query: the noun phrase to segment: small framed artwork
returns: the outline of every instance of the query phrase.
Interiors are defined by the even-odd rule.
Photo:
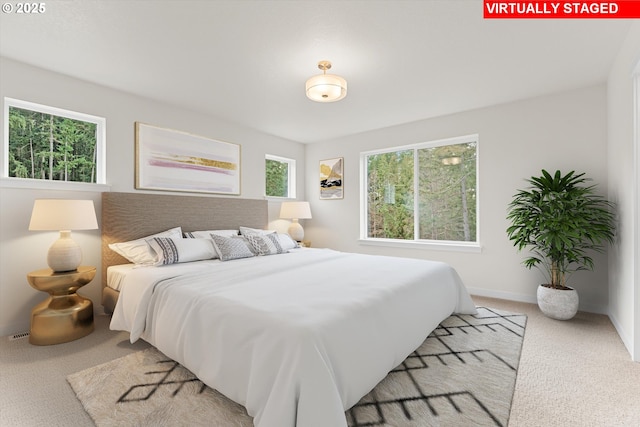
[[[344,162],[342,157],[324,160],[321,160],[319,165],[320,181],[320,199],[330,200],[331,199],[343,199],[344,196],[343,167]]]
[[[136,189],[212,193],[232,195],[240,195],[240,145],[211,139],[174,130],[166,129],[137,122],[135,128],[136,158],[136,170],[135,183]]]

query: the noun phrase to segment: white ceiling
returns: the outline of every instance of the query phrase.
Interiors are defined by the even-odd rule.
[[[13,59],[153,99],[208,114],[290,140],[309,143],[446,114],[604,82],[630,24],[629,20],[483,20],[481,0],[409,1],[316,1],[213,0],[190,1],[48,0],[45,13],[38,15],[0,14],[0,55]],[[304,94],[305,79],[320,72],[316,63],[324,58],[333,62],[332,72],[348,80],[348,96],[340,102],[322,104],[309,101]]]

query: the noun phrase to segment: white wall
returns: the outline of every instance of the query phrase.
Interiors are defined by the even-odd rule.
[[[26,65],[0,57],[0,98],[10,97],[104,117],[107,122],[107,178],[111,191],[136,192],[134,188],[134,122],[139,121],[230,142],[241,144],[242,167],[241,198],[264,198],[264,158],[266,153],[297,159],[299,197],[304,199],[304,145],[265,134],[211,117],[166,105]],[[46,267],[46,252],[58,235],[54,232],[27,232],[33,202],[37,197],[93,199],[100,222],[100,189],[90,187],[85,191],[58,191],[24,188],[13,188],[5,182],[0,183],[0,336],[29,330],[31,307],[46,298],[46,294],[32,289],[26,281],[26,274],[30,271]],[[84,255],[83,264],[100,266],[100,231],[73,232],[74,239],[81,245]],[[80,293],[92,299],[96,310],[100,310],[101,274],[99,270],[95,280],[81,289]],[[270,219],[276,220],[279,203],[269,203]],[[0,131],[4,132],[5,122],[3,117]]]
[[[584,171],[623,205],[621,219],[633,218],[633,195],[624,189],[635,176],[628,168],[633,154],[628,137],[629,130],[618,132],[629,120],[630,109],[628,96],[630,68],[623,68],[639,53],[639,26],[636,22],[621,53],[618,66],[612,71],[607,88],[598,86],[421,121],[313,145],[305,146],[209,117],[0,58],[0,97],[11,97],[105,117],[107,122],[108,183],[112,191],[135,192],[134,185],[134,122],[139,121],[242,144],[242,198],[263,198],[265,153],[295,158],[298,162],[298,197],[312,202],[313,219],[305,221],[306,238],[316,247],[330,247],[342,250],[444,260],[456,267],[469,288],[476,294],[532,301],[542,276],[521,266],[522,254],[518,254],[506,237],[506,206],[517,189],[525,185],[524,178],[539,173],[541,168]],[[358,243],[359,217],[359,153],[368,150],[463,135],[473,133],[480,134],[480,224],[481,254],[366,246]],[[45,267],[47,247],[57,238],[56,233],[26,231],[33,200],[44,197],[94,199],[100,221],[100,191],[57,191],[17,188],[0,183],[0,336],[28,330],[30,309],[46,296],[30,288],[25,279],[26,272]],[[634,248],[617,244],[609,269],[606,256],[596,255],[596,272],[575,274],[572,278],[581,295],[581,309],[598,312],[610,312],[628,347],[640,330],[638,308],[631,303],[640,293],[633,283]],[[345,196],[343,200],[320,201],[317,183],[319,159],[345,157]],[[85,264],[100,266],[99,230],[73,233],[85,253]],[[101,284],[97,278],[80,292],[92,299],[99,310]],[[270,219],[277,228],[287,227],[276,219],[280,203],[270,203]],[[634,223],[623,222],[624,237]],[[607,287],[608,276],[612,282],[610,292]],[[607,136],[612,141],[607,152]],[[607,134],[607,115],[611,125]]]
[[[640,280],[639,276],[640,260],[638,213],[640,198],[640,181],[639,136],[634,134],[634,127],[640,123],[640,109],[634,110],[634,73],[640,73],[640,22],[634,22],[627,37],[620,50],[608,78],[608,95],[609,189],[610,197],[618,204],[618,213],[619,229],[617,241],[609,256],[609,314],[623,341],[635,360],[640,362]]]
[[[541,169],[585,172],[599,185],[602,195],[607,192],[606,91],[604,86],[598,86],[416,122],[313,145],[307,147],[307,197],[311,203],[313,218],[305,223],[306,236],[315,248],[323,246],[348,251],[442,260],[455,267],[472,293],[534,302],[537,286],[543,278],[537,270],[528,270],[521,265],[524,254],[518,254],[506,236],[506,210],[513,193],[527,185],[523,179],[540,173]],[[481,253],[472,253],[359,245],[359,153],[368,150],[440,139],[479,133],[479,180]],[[572,276],[572,284],[579,290],[581,310],[605,312],[607,305],[607,259],[605,254],[595,254],[595,272],[579,272]],[[344,200],[319,200],[318,179],[318,161],[335,157],[345,157]]]

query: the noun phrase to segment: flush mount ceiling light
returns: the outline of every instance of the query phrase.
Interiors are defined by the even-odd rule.
[[[344,78],[334,75],[325,73],[331,68],[331,61],[320,61],[318,64],[318,68],[323,71],[323,74],[314,76],[307,80],[306,85],[306,94],[309,99],[319,102],[333,102],[343,99],[347,93],[347,83]]]

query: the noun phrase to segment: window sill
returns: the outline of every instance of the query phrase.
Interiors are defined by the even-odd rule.
[[[286,197],[268,196],[264,196],[265,199],[270,202],[278,202],[291,201],[295,201],[298,200],[294,197]]]
[[[99,192],[107,192],[111,190],[111,186],[106,184],[54,181],[33,179],[13,178],[3,177],[5,178],[0,178],[0,188],[36,189],[37,190],[55,190],[76,191]]]
[[[482,249],[479,243],[475,242],[463,243],[465,242],[449,242],[405,241],[394,239],[385,239],[375,238],[363,239],[359,239],[359,244],[365,245],[391,247],[402,248],[410,248],[427,250],[446,251],[464,252],[473,253],[480,253]]]

